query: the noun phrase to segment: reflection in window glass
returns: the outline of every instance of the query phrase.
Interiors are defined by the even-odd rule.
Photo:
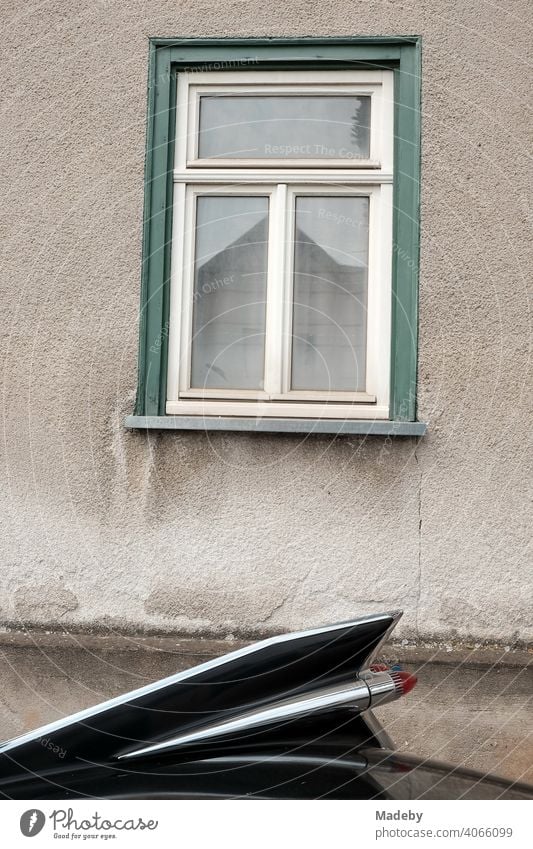
[[[302,196],[296,198],[292,346],[292,375],[291,386],[292,390],[364,391],[366,366],[366,323],[368,272],[368,241],[369,201],[367,197],[331,196]]]
[[[263,388],[266,298],[268,221],[268,198],[259,196],[234,196],[200,196],[197,200],[193,303],[193,330],[191,372],[191,384],[192,388],[259,389]]]
[[[347,160],[368,159],[370,155],[370,96],[289,95],[279,96],[204,95],[200,97],[199,142],[199,158],[280,159],[342,159]]]

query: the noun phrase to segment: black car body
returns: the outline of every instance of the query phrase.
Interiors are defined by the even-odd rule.
[[[145,799],[295,798],[302,799],[532,799],[533,787],[468,770],[399,754],[371,711],[372,706],[402,695],[413,683],[412,676],[372,664],[374,658],[402,614],[390,613],[272,638],[208,662],[5,743],[0,748],[0,795],[8,799],[63,799],[86,798]]]

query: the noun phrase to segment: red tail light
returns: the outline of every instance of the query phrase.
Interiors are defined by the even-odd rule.
[[[405,695],[411,691],[415,686],[417,682],[417,677],[414,675],[404,671],[396,671],[390,673],[395,685],[395,688],[400,695]]]

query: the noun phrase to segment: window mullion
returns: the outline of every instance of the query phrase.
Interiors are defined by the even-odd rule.
[[[285,268],[286,210],[287,184],[280,184],[274,189],[271,202],[269,235],[267,296],[265,354],[265,374],[264,389],[269,395],[281,393],[282,377],[282,336]]]
[[[282,301],[283,307],[281,348],[282,354],[282,372],[281,391],[284,395],[289,392],[291,387],[292,332],[293,310],[293,289],[294,285],[293,276],[294,255],[295,205],[296,189],[292,185],[288,190],[285,200],[285,212],[283,242],[284,267],[283,272],[283,296]]]

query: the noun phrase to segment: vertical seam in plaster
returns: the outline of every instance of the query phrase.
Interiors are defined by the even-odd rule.
[[[413,453],[415,461],[419,470],[418,485],[418,559],[417,582],[417,591],[415,615],[415,630],[418,638],[420,637],[419,620],[419,612],[422,589],[422,568],[421,545],[422,509],[422,471],[417,454],[417,442]]]

